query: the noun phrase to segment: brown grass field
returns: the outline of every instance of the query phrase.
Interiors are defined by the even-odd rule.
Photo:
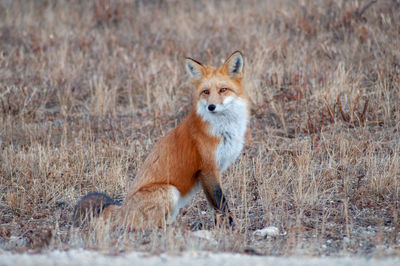
[[[362,1],[329,0],[299,1],[258,0],[242,1],[127,1],[46,1],[0,0],[0,249],[18,252],[81,248],[104,250],[111,253],[137,250],[153,253],[197,250],[274,255],[321,255],[400,256],[400,2],[396,0]],[[94,191],[105,192],[119,201],[123,200],[129,184],[154,143],[180,122],[190,109],[192,87],[184,70],[184,57],[189,56],[206,63],[219,64],[235,50],[242,50],[245,60],[245,83],[251,102],[251,138],[242,155],[223,176],[223,186],[234,214],[234,228],[215,228],[213,214],[202,191],[180,213],[176,222],[165,228],[143,232],[110,231],[106,228],[74,228],[71,219],[73,207],[82,195]],[[254,231],[268,226],[279,227],[280,235],[263,238],[254,236]],[[200,222],[214,236],[213,240],[193,237],[194,225]]]

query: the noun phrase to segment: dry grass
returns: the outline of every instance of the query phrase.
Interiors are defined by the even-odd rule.
[[[0,248],[18,251],[81,247],[118,251],[135,250],[176,252],[193,249],[287,255],[296,254],[320,255],[363,254],[375,256],[400,254],[399,214],[400,178],[400,1],[234,1],[117,1],[4,1],[0,2],[0,204]],[[232,229],[214,228],[213,219],[203,194],[198,194],[189,207],[181,211],[177,222],[171,227],[144,233],[108,232],[107,228],[95,228],[88,231],[71,228],[72,209],[79,197],[91,191],[103,191],[120,200],[154,142],[179,123],[191,107],[191,87],[184,72],[183,57],[189,56],[217,64],[238,48],[245,53],[246,84],[252,103],[252,139],[239,159],[224,176],[223,185],[234,213],[236,226]],[[200,222],[214,233],[216,242],[190,238],[193,223]],[[278,227],[284,234],[266,239],[253,238],[253,231],[270,225]]]

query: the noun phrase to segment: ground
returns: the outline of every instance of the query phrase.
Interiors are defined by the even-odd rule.
[[[8,253],[4,254],[0,254],[0,259],[1,265],[24,265],[29,266],[38,265],[42,266],[53,265],[63,265],[70,266],[77,265],[81,266],[100,265],[118,265],[122,266],[127,265],[141,265],[156,266],[163,265],[167,266],[194,265],[222,265],[236,266],[245,265],[252,265],[256,266],[271,265],[293,266],[302,265],[316,266],[321,265],[349,266],[360,265],[366,266],[373,265],[387,266],[392,265],[398,265],[400,262],[400,258],[384,258],[376,259],[345,257],[341,258],[321,257],[317,258],[303,257],[296,257],[252,256],[240,254],[220,253],[198,252],[192,251],[173,255],[161,254],[157,256],[148,256],[150,255],[135,252],[126,254],[115,254],[111,256],[104,255],[96,251],[80,250],[72,250],[68,251],[54,251],[49,253],[37,254],[14,254]]]

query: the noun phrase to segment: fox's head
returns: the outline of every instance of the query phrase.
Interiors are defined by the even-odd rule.
[[[216,67],[203,65],[199,62],[190,58],[186,58],[185,64],[187,72],[193,81],[195,89],[194,92],[194,102],[197,113],[208,120],[216,116],[224,115],[233,111],[242,106],[246,108],[247,96],[242,86],[243,68],[244,63],[241,52],[237,51],[230,56],[222,66]]]

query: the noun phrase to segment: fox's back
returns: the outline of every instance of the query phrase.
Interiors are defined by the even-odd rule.
[[[200,118],[195,114],[191,113],[183,122],[165,136],[160,139],[158,143],[154,146],[134,180],[132,186],[133,193],[139,190],[155,184],[169,184],[177,187],[181,194],[184,195],[188,193],[196,183],[196,174],[202,167],[201,153],[204,149],[203,144],[199,143],[199,139],[204,141],[205,136],[200,136],[202,125],[195,121]],[[214,149],[217,143],[217,139],[210,136],[211,140],[205,140],[206,144],[208,141],[208,149]]]

